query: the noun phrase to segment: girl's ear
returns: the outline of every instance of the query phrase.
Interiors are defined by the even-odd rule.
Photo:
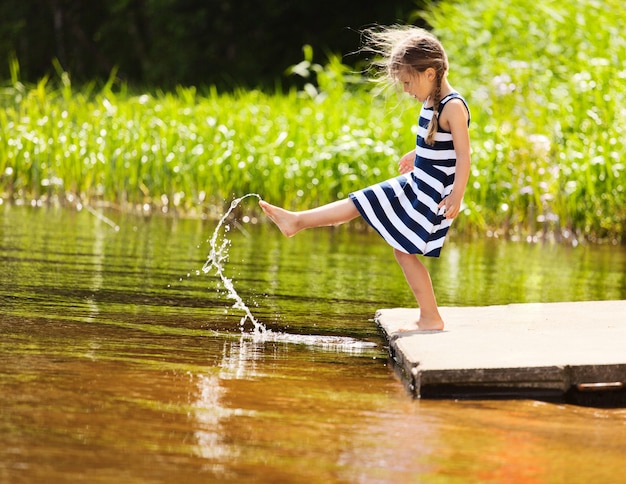
[[[430,67],[429,66],[424,72],[426,76],[429,81],[434,81],[436,77],[436,71],[434,68]]]

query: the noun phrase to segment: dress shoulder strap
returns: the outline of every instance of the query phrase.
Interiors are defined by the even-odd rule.
[[[468,113],[468,123],[469,125],[469,120],[470,112],[469,107],[465,99],[457,92],[451,92],[442,99],[439,104],[438,116],[440,116],[447,102],[453,99],[459,99],[462,101],[466,108]]]

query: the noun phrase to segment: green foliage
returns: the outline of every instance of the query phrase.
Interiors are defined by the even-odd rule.
[[[352,52],[358,41],[358,29],[374,22],[389,23],[405,17],[419,3],[402,0],[360,2],[357,9],[353,0],[236,0],[78,0],[3,0],[0,4],[0,59],[5,59],[14,52],[22,65],[23,80],[34,82],[50,71],[52,59],[58,59],[76,84],[106,77],[114,68],[118,68],[120,77],[133,86],[155,86],[172,89],[177,85],[217,85],[222,89],[231,91],[237,86],[271,88],[287,66],[299,61],[301,45],[313,44],[317,52]],[[5,65],[0,65],[0,78],[6,79]]]
[[[55,89],[44,80],[36,87],[25,88],[18,82],[3,91],[0,127],[5,135],[0,142],[0,189],[9,197],[94,203],[102,201],[128,206],[147,206],[198,214],[205,213],[243,193],[258,192],[269,200],[296,208],[347,196],[349,190],[394,174],[389,160],[397,156],[394,146],[407,144],[397,139],[404,134],[403,121],[391,117],[383,123],[377,122],[385,115],[379,102],[350,92],[346,87],[345,67],[335,60],[325,69],[314,68],[320,87],[270,96],[258,90],[219,94],[214,88],[202,95],[194,88],[178,88],[175,93],[131,95],[123,86],[116,92],[109,83],[97,93],[72,90],[68,77],[63,71]]]
[[[571,235],[572,231],[590,238],[622,237],[626,230],[626,174],[623,158],[626,123],[626,39],[622,34],[626,11],[619,0],[579,0],[575,2],[514,0],[504,1],[467,0],[462,2],[442,2],[425,16],[446,47],[452,65],[450,77],[453,84],[467,96],[473,109],[473,174],[467,200],[473,212],[481,214],[490,227],[517,227],[526,231],[547,230]]]
[[[7,198],[111,203],[199,215],[221,208],[233,198],[253,191],[271,202],[301,209],[343,197],[353,190],[396,175],[396,160],[413,146],[418,108],[412,101],[378,97],[334,55],[323,66],[313,61],[313,48],[305,47],[303,61],[290,69],[291,74],[303,80],[302,88],[270,95],[258,90],[241,90],[226,94],[211,89],[179,88],[173,92],[135,94],[115,83],[116,73],[99,90],[92,84],[76,89],[61,68],[53,82],[45,78],[31,87],[20,82],[17,61],[11,64],[12,80],[0,93],[0,192]],[[581,0],[575,3],[549,1],[537,5],[525,0],[501,1],[440,2],[425,16],[449,52],[451,83],[468,98],[472,112],[472,174],[465,199],[466,208],[455,224],[457,231],[482,231],[531,237],[543,233],[574,239],[623,239],[626,221],[624,147],[626,123],[626,41],[618,33],[626,21],[626,12],[613,0]]]

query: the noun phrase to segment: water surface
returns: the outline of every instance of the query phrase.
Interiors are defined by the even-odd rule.
[[[272,333],[264,339],[251,337],[252,324],[240,327],[242,312],[234,308],[217,276],[202,272],[215,222],[156,217],[145,218],[106,213],[113,226],[91,212],[0,205],[0,354],[0,482],[388,482],[615,482],[622,475],[626,433],[626,410],[598,409],[529,401],[417,401],[410,398],[388,362],[386,347],[372,320],[375,309],[415,304],[389,249],[375,234],[333,229],[314,230],[286,240],[272,226],[231,223],[228,235],[232,243],[225,271],[252,312]],[[451,239],[440,260],[428,261],[440,304],[457,306],[569,300],[626,299],[626,250],[616,246],[576,247],[518,244],[495,240],[461,242]]]

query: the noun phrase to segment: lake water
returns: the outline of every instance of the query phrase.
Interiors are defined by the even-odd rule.
[[[375,234],[346,229],[318,229],[284,239],[273,226],[241,222],[251,201],[243,202],[237,222],[229,224],[230,253],[223,269],[248,307],[269,332],[254,337],[250,320],[241,326],[242,315],[215,274],[202,272],[216,223],[160,217],[145,217],[95,212],[0,205],[0,482],[116,482],[133,483],[188,482],[460,483],[473,482],[623,482],[626,441],[626,409],[599,409],[526,400],[510,401],[412,400],[390,366],[384,342],[372,320],[377,308],[415,305],[389,247]],[[616,246],[572,247],[506,242],[501,240],[455,241],[454,231],[440,259],[428,261],[440,305],[464,306],[532,302],[626,299],[626,249]]]

